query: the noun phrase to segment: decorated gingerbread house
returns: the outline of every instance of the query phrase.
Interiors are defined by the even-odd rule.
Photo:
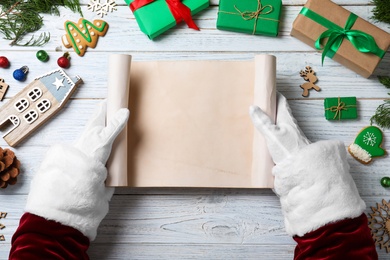
[[[11,146],[15,146],[29,134],[44,123],[64,106],[66,102],[76,89],[78,84],[82,82],[81,78],[78,76],[71,78],[60,68],[39,77],[29,84],[21,91],[17,94],[8,102],[0,108],[0,130],[7,132],[2,136],[6,142]]]

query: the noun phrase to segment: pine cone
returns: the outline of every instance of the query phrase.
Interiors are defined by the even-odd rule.
[[[0,188],[5,188],[9,185],[7,184],[14,185],[17,181],[17,177],[19,174],[20,170],[20,162],[16,157],[13,151],[12,151],[8,149],[2,149],[0,146]]]

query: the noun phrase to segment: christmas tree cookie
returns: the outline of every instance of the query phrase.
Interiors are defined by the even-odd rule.
[[[362,130],[357,136],[353,144],[349,145],[348,150],[351,155],[360,162],[364,164],[368,164],[372,161],[372,157],[379,157],[385,155],[386,151],[380,147],[383,139],[383,135],[381,130],[377,127],[373,126],[368,126]]]
[[[95,20],[91,22],[83,18],[80,18],[77,24],[71,21],[66,21],[64,25],[67,34],[62,36],[62,41],[65,47],[69,48],[73,47],[74,51],[80,56],[84,56],[87,47],[95,48],[98,40],[98,36],[104,36],[108,29],[108,25],[105,21],[101,20]]]

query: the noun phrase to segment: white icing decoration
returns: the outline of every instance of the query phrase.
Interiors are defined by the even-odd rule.
[[[77,33],[73,33],[73,36],[76,37],[77,35]]]
[[[96,25],[99,26],[101,25],[100,22],[97,22]]]
[[[86,30],[81,31],[85,34],[86,32]]]
[[[91,29],[91,26],[89,25],[86,26],[88,27],[86,28]]]
[[[374,133],[368,132],[363,136],[363,143],[370,146],[374,146],[376,143],[376,137]]]
[[[91,32],[91,35],[94,36],[96,34],[93,32]]]
[[[76,42],[79,43],[80,41],[80,39],[76,39]]]
[[[354,143],[349,146],[349,150],[354,156],[355,157],[360,160],[367,163],[371,161],[371,154],[370,154],[365,150],[363,149],[358,145]]]
[[[69,30],[73,30],[74,29],[71,25],[69,28]]]
[[[83,46],[81,45],[79,45],[79,49],[83,49]]]
[[[83,28],[83,25],[81,24],[78,26],[81,28]]]

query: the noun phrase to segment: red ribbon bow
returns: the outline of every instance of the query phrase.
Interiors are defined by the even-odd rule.
[[[193,20],[191,14],[191,10],[179,0],[165,0],[172,14],[175,19],[177,24],[184,20],[188,27],[196,30],[200,30],[199,29]],[[133,12],[142,7],[155,1],[156,0],[135,0],[130,4],[130,8]]]

